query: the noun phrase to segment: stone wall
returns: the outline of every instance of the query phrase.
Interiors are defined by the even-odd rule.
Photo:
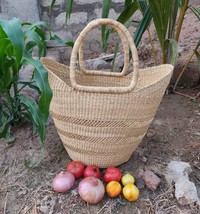
[[[74,0],[73,8],[71,14],[70,19],[66,20],[66,0],[56,0],[55,4],[51,13],[50,14],[49,9],[51,4],[51,0],[42,0],[38,1],[40,10],[40,19],[46,21],[51,24],[52,31],[65,41],[70,41],[68,40],[75,41],[77,36],[80,32],[86,25],[90,21],[96,18],[101,18],[102,8],[102,4],[103,0]],[[49,45],[52,46],[50,47],[57,45],[56,49],[51,47],[51,52],[50,55],[53,55],[57,60],[62,59],[59,61],[65,61],[65,59],[69,59],[71,52],[71,48],[64,48],[58,44],[54,43]],[[98,48],[99,44],[95,42],[93,44],[93,51],[89,47],[89,43],[93,39],[100,41],[101,34],[99,29],[95,29],[88,35],[87,42],[86,54],[90,54]],[[109,14],[110,18],[116,19],[123,8],[124,0],[112,0],[112,7]],[[59,52],[58,50],[59,47]]]
[[[3,19],[11,19],[14,17],[15,17],[19,18],[21,22],[35,22],[40,20],[39,15],[38,4],[37,0],[0,0],[0,18]]]

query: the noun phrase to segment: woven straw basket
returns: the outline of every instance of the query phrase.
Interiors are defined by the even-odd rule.
[[[80,34],[74,45],[71,56],[70,67],[64,65],[46,58],[41,59],[42,63],[49,73],[49,79],[50,85],[53,91],[53,97],[50,108],[53,119],[59,135],[69,155],[73,160],[80,161],[87,165],[94,164],[102,168],[112,166],[116,166],[128,161],[133,152],[144,137],[161,101],[163,95],[170,80],[174,66],[168,64],[144,69],[139,69],[138,58],[137,51],[129,32],[123,25],[116,21],[109,19],[98,19],[89,23]],[[82,45],[88,33],[94,28],[103,24],[108,25],[117,31],[122,41],[124,50],[124,67],[122,73],[99,71],[86,70],[84,66],[82,49]],[[129,47],[132,53],[133,72],[126,75],[129,61]],[[79,65],[81,71],[77,70],[77,56],[79,52]]]

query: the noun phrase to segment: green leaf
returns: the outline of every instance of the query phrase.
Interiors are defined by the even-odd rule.
[[[73,48],[74,44],[74,43],[75,42],[71,41],[66,42],[61,39],[61,38],[56,35],[52,35],[54,36],[51,36],[50,40],[54,40],[60,43],[61,44],[68,46]]]
[[[50,12],[52,12],[54,4],[55,4],[56,0],[52,0],[50,7]]]
[[[73,4],[73,0],[69,0],[67,1],[66,10],[66,18],[69,19],[70,19],[70,17],[72,10]]]
[[[149,0],[149,3],[151,10],[154,22],[154,23],[161,47],[164,47],[164,42],[166,38],[166,34],[168,29],[168,23],[170,15],[170,10],[172,2],[171,1],[173,0]]]
[[[7,35],[8,38],[11,42],[13,46],[16,57],[16,65],[18,70],[20,67],[20,63],[22,58],[24,45],[24,36],[21,25],[18,19],[14,18],[14,19],[8,21],[4,20],[0,20],[0,24],[2,28]]]
[[[132,0],[125,0],[124,7],[125,8],[129,6],[132,2]]]
[[[42,143],[42,145],[44,145],[46,134],[46,130],[45,125],[46,127],[46,121],[44,119],[42,112],[41,112],[39,107],[36,102],[32,99],[28,98],[24,96],[20,95],[19,98],[23,104],[27,107],[27,109],[30,114],[32,118],[34,123],[36,124],[38,128],[38,132]]]
[[[124,9],[117,19],[117,21],[122,22],[120,23],[125,24],[133,15],[138,9],[137,1],[136,3],[135,1],[133,2],[126,7]]]
[[[143,34],[146,30],[150,23],[152,19],[152,15],[149,5],[144,15],[137,28],[135,32],[134,31],[134,35],[133,38],[136,46],[137,48],[141,40]]]
[[[138,7],[142,13],[144,15],[148,7],[146,0],[136,0],[136,2],[138,5]]]
[[[39,60],[35,60],[30,56],[26,53],[24,55],[24,60],[29,63],[27,64],[32,64],[35,68],[34,74],[34,78],[36,82],[36,84],[39,88],[41,92],[41,94],[38,102],[39,108],[43,115],[44,121],[47,121],[49,114],[49,106],[51,101],[52,95],[52,91],[49,85],[48,78],[48,74],[46,70],[44,68],[42,64]]]
[[[111,2],[113,1],[109,0],[103,0],[102,11],[102,18],[108,18],[109,13],[111,6]],[[107,35],[106,30],[106,26],[104,25],[102,25],[101,30],[102,46],[103,49],[105,49],[107,40],[106,37],[106,33]]]
[[[25,31],[25,35],[29,37],[31,40],[31,41],[36,43],[39,49],[38,52],[39,57],[44,56],[45,50],[45,41],[43,41],[40,37],[34,30],[29,29]]]
[[[199,70],[200,72],[200,54],[196,49],[195,54],[197,58]]]
[[[11,121],[13,120],[13,116],[10,116],[10,117],[6,119],[5,120],[5,117],[3,121],[1,117],[1,119],[2,125],[1,123],[0,132],[0,138],[2,138],[6,137],[10,126]]]
[[[7,38],[3,38],[1,39],[0,40],[0,48],[1,46],[0,51],[0,68],[2,72],[4,69],[5,71],[4,63],[3,63],[5,59],[4,60],[5,56],[5,51],[8,46],[10,43],[10,42]],[[0,73],[1,75],[1,72]]]
[[[170,64],[175,65],[176,61],[177,61],[178,53],[178,44],[176,40],[174,39],[169,39],[170,47],[171,48],[170,55]]]
[[[192,6],[191,9],[196,16],[199,20],[200,22],[200,8],[199,8]]]

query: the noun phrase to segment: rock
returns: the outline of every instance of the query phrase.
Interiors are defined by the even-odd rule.
[[[143,173],[142,177],[146,185],[150,190],[155,191],[160,183],[161,182],[160,178],[151,171],[147,169],[143,172]]]
[[[192,172],[192,170],[189,164],[189,163],[184,162],[180,161],[172,161],[168,164],[167,169],[166,176],[165,176],[167,181],[170,183],[173,182],[177,182],[180,178],[184,176],[188,179],[188,174]]]
[[[110,69],[110,67],[109,63],[108,63],[104,60],[101,58],[97,58],[95,59],[86,60],[85,62],[86,68],[90,70],[97,70],[106,69]]]
[[[180,79],[178,84],[183,86],[194,87],[199,83],[200,78],[200,74],[199,70],[198,63],[197,61],[191,61],[185,70],[183,74]],[[172,78],[172,82],[175,83],[175,82],[183,68],[184,68],[187,59],[184,55],[182,58],[178,60],[177,65],[175,66]]]
[[[49,211],[48,206],[41,206],[40,209],[41,212],[45,214],[49,213]]]
[[[156,134],[156,133],[153,129],[149,129],[147,133],[148,134],[146,134],[149,139],[153,138]]]
[[[144,156],[142,156],[141,159],[142,162],[145,163],[147,162],[147,158]]]
[[[136,183],[137,186],[139,190],[141,190],[145,188],[145,184],[144,180],[140,179],[138,179]]]
[[[175,196],[179,204],[184,205],[188,205],[194,203],[196,203],[200,205],[200,200],[198,197],[196,188],[194,184],[190,181],[189,180],[188,174],[191,173],[192,170],[189,164],[189,163],[184,162],[180,161],[172,161],[168,164],[167,168],[166,175],[165,174],[166,180],[170,183],[175,182]]]
[[[119,71],[123,68],[124,62],[124,55],[122,54],[118,56],[117,56],[115,60],[115,68],[118,72]]]
[[[175,196],[178,201],[179,204],[184,205],[189,205],[196,202],[200,205],[200,201],[198,197],[196,188],[193,182],[189,181],[185,176],[180,178],[179,178],[178,182],[175,183]]]

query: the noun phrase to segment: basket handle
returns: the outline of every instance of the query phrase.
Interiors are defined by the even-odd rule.
[[[129,48],[126,37],[125,36],[123,32],[118,28],[114,25],[110,24],[110,28],[111,27],[115,30],[116,30],[121,40],[123,46],[124,52],[124,64],[123,68],[121,72],[109,72],[94,70],[87,70],[85,67],[85,63],[83,59],[83,52],[82,43],[79,49],[79,63],[80,69],[83,73],[88,74],[98,75],[111,76],[123,76],[127,74],[129,62]]]
[[[84,92],[108,93],[113,93],[118,94],[125,93],[129,92],[133,90],[137,82],[139,70],[139,66],[137,50],[134,43],[132,38],[128,30],[125,26],[118,22],[114,20],[110,19],[96,19],[89,23],[83,30],[75,42],[74,46],[72,50],[70,62],[70,79],[72,87],[77,90]],[[123,32],[124,36],[125,37],[127,41],[123,40],[124,43],[128,42],[128,46],[130,47],[132,53],[133,67],[133,74],[131,82],[129,86],[121,87],[105,87],[87,86],[83,86],[76,83],[76,67],[77,57],[79,50],[87,35],[91,30],[100,25],[104,25],[115,26],[115,28],[119,33],[119,31]],[[114,76],[119,76],[120,79],[119,73],[109,72],[110,73]],[[95,71],[94,74],[98,74]]]

